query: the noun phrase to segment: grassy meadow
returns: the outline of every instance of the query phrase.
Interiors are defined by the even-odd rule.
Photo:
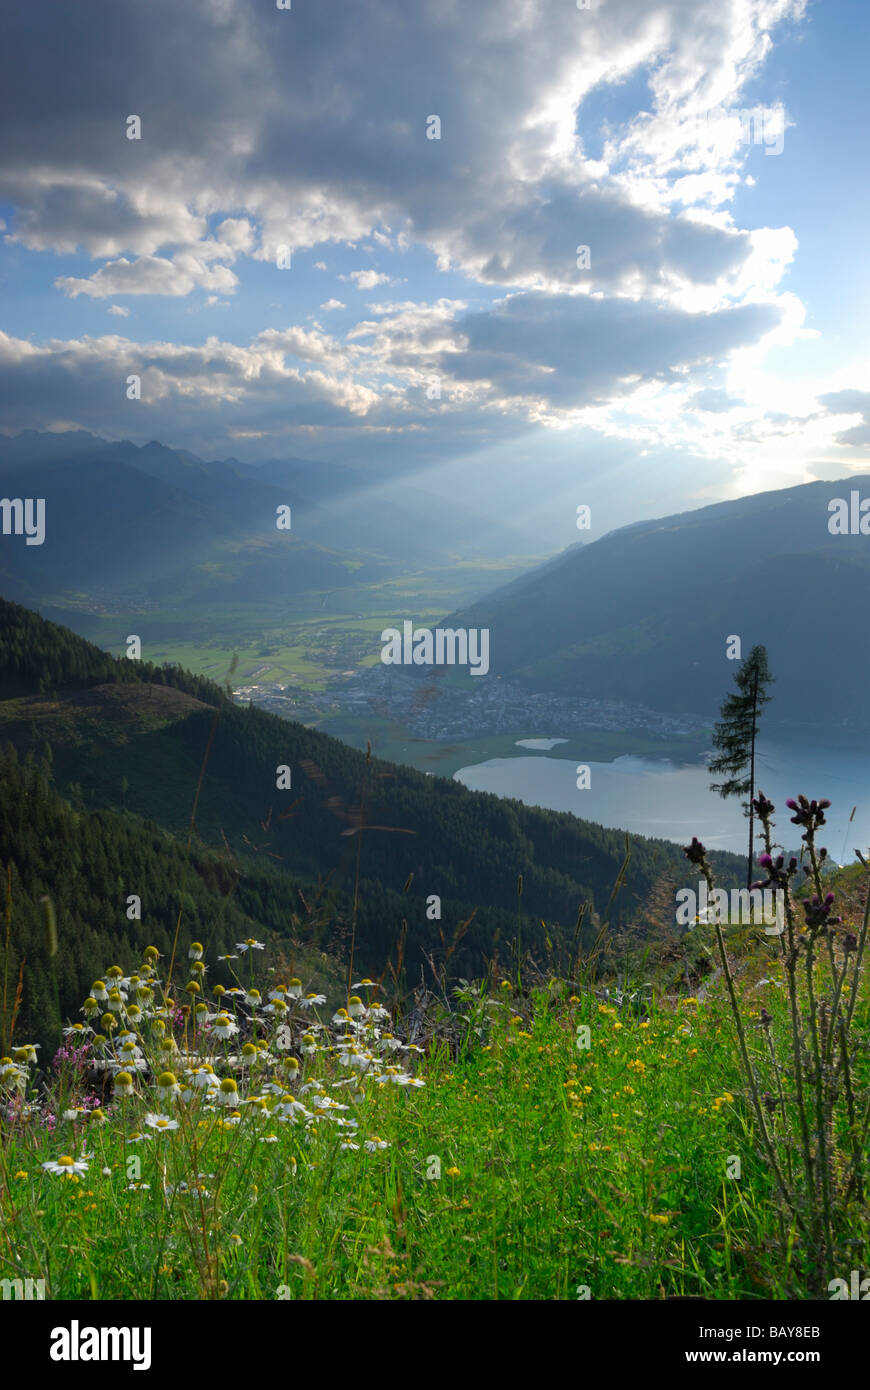
[[[210,990],[207,960],[166,963],[150,948],[143,960],[108,966],[53,1061],[15,1039],[0,1067],[3,1101],[0,1159],[0,1278],[42,1278],[50,1299],[562,1300],[697,1297],[726,1300],[826,1297],[825,1272],[844,1275],[865,1263],[869,1222],[861,1179],[834,1218],[824,1272],[800,1233],[801,1205],[782,1202],[760,1142],[724,979],[714,974],[695,996],[659,997],[654,989],[614,990],[527,973],[434,990],[396,1029],[376,983],[355,981],[343,1010],[270,963],[269,950],[239,942],[232,991]],[[777,943],[743,941],[732,963],[751,1063],[762,1070],[771,1051],[790,1049],[788,973]],[[842,1193],[868,1087],[869,1002],[862,970],[851,1023],[857,1043],[849,1127],[836,1118],[829,1127],[830,1170]],[[780,1165],[799,1175],[800,1155],[790,1137],[784,1112],[770,1121]],[[861,882],[851,875],[848,891],[859,905]]]

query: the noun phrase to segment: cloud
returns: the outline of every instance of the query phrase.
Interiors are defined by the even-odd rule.
[[[224,292],[232,291],[238,283],[236,275],[225,266],[208,267],[202,258],[190,252],[181,252],[171,260],[162,257],[144,256],[132,262],[123,257],[113,262],[108,262],[88,278],[60,276],[53,283],[69,297],[75,298],[82,294],[95,298],[111,297],[120,294],[185,296],[197,287]]]
[[[705,225],[673,208],[728,206],[745,151],[731,118],[711,143],[697,116],[713,107],[727,113],[766,56],[774,26],[803,12],[803,0],[747,0],[724,7],[719,0],[613,0],[590,15],[546,0],[528,0],[508,17],[500,0],[479,0],[473,9],[443,0],[421,0],[410,14],[401,0],[384,0],[371,11],[348,8],[338,20],[318,6],[303,7],[287,22],[273,11],[228,0],[192,0],[188,7],[155,0],[145,10],[92,0],[86,16],[61,6],[37,70],[21,59],[33,36],[25,15],[9,15],[0,73],[0,112],[15,122],[16,136],[0,158],[0,193],[16,206],[12,235],[30,249],[77,250],[102,258],[151,257],[210,238],[209,219],[223,212],[215,234],[230,250],[273,261],[279,244],[297,250],[395,232],[430,247],[441,263],[504,286],[571,287],[576,282],[573,249],[581,241],[593,247],[592,284],[617,287],[628,276],[663,288],[669,276],[704,283],[735,272],[749,247],[737,228]],[[612,131],[602,158],[587,155],[583,102],[602,85],[613,87],[647,67],[653,110]],[[125,139],[125,116],[131,109],[142,117],[142,140]],[[427,140],[427,117],[435,111],[442,121],[441,139]]]
[[[352,271],[348,276],[342,275],[339,279],[353,281],[358,289],[362,291],[372,289],[379,285],[392,283],[389,275],[369,269]]]
[[[860,423],[840,432],[836,436],[837,443],[845,446],[856,447],[866,450],[870,443],[870,392],[853,389],[842,389],[819,395],[818,399],[820,404],[834,416],[847,415],[862,417]]]
[[[107,312],[112,315],[120,317],[128,317],[130,312],[128,308],[114,304],[108,307]]]
[[[719,388],[706,388],[693,393],[689,400],[690,407],[694,409],[709,413],[724,413],[742,405],[740,399],[729,394],[726,390]]]
[[[259,281],[280,246],[318,254],[313,269],[327,271],[326,247],[376,253],[383,270],[356,269],[341,277],[363,292],[411,281],[402,305],[365,303],[365,316],[340,338],[311,327],[264,330],[243,344],[69,338],[0,354],[0,400],[22,425],[61,419],[128,433],[131,407],[121,389],[125,370],[143,372],[142,418],[150,430],[203,449],[232,430],[266,448],[283,431],[303,448],[306,429],[342,448],[401,439],[406,452],[499,438],[520,421],[565,426],[581,411],[599,430],[640,438],[686,427],[682,408],[708,440],[731,410],[709,385],[710,369],[763,343],[780,325],[785,342],[798,312],[778,287],[797,243],[789,227],[740,227],[733,209],[748,153],[735,115],[749,81],[757,81],[778,28],[801,18],[805,0],[611,0],[587,14],[569,3],[436,0],[380,0],[375,6],[298,6],[288,15],[237,0],[150,0],[147,7],[91,0],[86,8],[58,6],[38,66],[26,60],[34,33],[25,9],[12,7],[0,56],[0,116],[16,133],[0,150],[0,197],[14,208],[6,240],[32,251],[91,256],[53,282],[70,301],[147,295],[175,301],[201,290],[212,307]],[[606,125],[594,112],[601,93],[617,94],[643,78],[649,95]],[[141,116],[142,140],[126,139],[127,113]],[[440,399],[425,395],[433,372],[444,381]],[[437,272],[451,272],[450,294],[439,297]],[[427,139],[427,120],[438,113],[441,139]],[[580,245],[590,247],[589,265],[576,264]],[[323,312],[346,307],[328,298]]]

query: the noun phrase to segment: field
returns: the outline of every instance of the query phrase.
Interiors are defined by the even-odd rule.
[[[777,1195],[770,1166],[759,1153],[755,1122],[722,980],[698,997],[661,998],[640,989],[611,993],[541,979],[531,989],[516,978],[458,985],[430,1005],[419,1045],[399,1044],[372,982],[360,982],[343,1015],[297,980],[278,992],[266,951],[246,942],[234,965],[239,992],[200,1006],[200,1029],[158,987],[163,967],[147,955],[137,969],[140,994],[118,965],[103,976],[124,1003],[86,1001],[83,1016],[108,1032],[71,1031],[49,1071],[52,1091],[37,1089],[26,1045],[2,1065],[6,1120],[0,1157],[1,1277],[43,1279],[50,1299],[554,1300],[698,1297],[719,1300],[826,1298],[828,1273],[845,1278],[867,1262],[868,1210],[862,1201],[837,1216],[827,1270],[815,1269]],[[740,970],[741,1000],[753,1057],[763,1066],[766,1013],[775,1047],[789,1045],[783,965],[749,955]],[[870,1006],[863,978],[854,1023],[864,1059],[870,1037]],[[844,1188],[845,1144],[834,1166]],[[865,1063],[855,1077],[866,1090]]]
[[[381,630],[409,618],[422,625],[436,625],[449,611],[490,589],[515,578],[536,562],[531,558],[463,562],[329,590],[310,590],[272,597],[243,598],[244,584],[239,582],[236,597],[222,597],[218,604],[205,593],[189,598],[182,592],[163,594],[159,600],[131,600],[127,606],[112,601],[110,613],[97,595],[57,594],[46,598],[42,611],[117,656],[125,653],[127,636],[135,632],[142,640],[142,658],[160,664],[169,661],[221,681],[237,656],[237,681],[256,673],[260,682],[287,682],[313,692],[323,691],[329,679],[349,669],[373,664],[379,659]]]

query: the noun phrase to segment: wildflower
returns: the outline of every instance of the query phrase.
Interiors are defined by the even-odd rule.
[[[316,1039],[312,1034],[308,1033],[303,1035],[300,1041],[300,1050],[306,1055],[313,1055],[316,1051]]]
[[[665,1225],[669,1223],[669,1216],[665,1214],[650,1214],[650,1220],[655,1223]]]
[[[225,1014],[220,1014],[216,1017],[212,1026],[213,1033],[220,1039],[226,1039],[238,1032],[238,1026],[230,1016]]]
[[[159,1131],[169,1131],[179,1129],[179,1122],[167,1116],[160,1114],[146,1114],[145,1121],[148,1126]]]
[[[88,1163],[82,1160],[77,1160],[69,1156],[62,1156],[57,1161],[53,1160],[41,1163],[41,1167],[46,1171],[54,1175],[62,1175],[71,1177],[88,1172]]]
[[[352,1017],[361,1017],[365,1015],[365,1007],[360,997],[355,995],[350,998],[348,1005],[348,1014]]]
[[[98,980],[92,986],[91,995],[95,1001],[105,1002],[108,998],[108,992],[103,981]]]
[[[255,1008],[259,1007],[262,1001],[260,992],[256,989],[250,989],[245,996],[245,1001],[250,1007]]]
[[[302,987],[302,981],[297,977],[293,977],[289,982],[287,991],[291,997],[298,999],[301,997]],[[325,1002],[325,996],[318,996],[308,995],[309,999],[317,998],[321,1002]]]
[[[96,1107],[89,1112],[85,1112],[90,1123],[101,1125],[107,1123],[107,1116],[101,1107]]]
[[[239,1100],[239,1092],[237,1082],[232,1078],[226,1077],[220,1083],[215,1094],[215,1098],[221,1105],[237,1105]]]
[[[179,1087],[175,1074],[171,1071],[167,1071],[158,1076],[157,1081],[157,1090],[158,1098],[162,1101],[170,1100],[178,1091]]]
[[[265,950],[264,945],[252,938],[248,938],[243,942],[239,942],[235,943],[236,950],[243,954],[250,950],[258,949]]]
[[[86,999],[81,1010],[85,1015],[87,1019],[93,1017],[99,1012],[99,1005],[96,999],[92,996]]]
[[[305,1008],[321,1006],[326,1003],[326,995],[315,993],[309,993],[304,999],[300,999],[301,1006]],[[292,981],[290,991],[292,993]]]
[[[379,1136],[374,1136],[364,1142],[364,1147],[367,1152],[374,1152],[380,1150],[384,1150],[389,1147],[388,1141],[381,1140]]]
[[[192,942],[189,948],[188,955],[189,960],[199,961],[203,954],[203,947],[201,943],[197,942]]]
[[[447,1176],[452,1178],[456,1178],[460,1176],[460,1172],[459,1167],[453,1166],[445,1170]]]

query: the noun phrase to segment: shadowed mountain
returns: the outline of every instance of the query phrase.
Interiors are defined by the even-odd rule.
[[[870,477],[855,477],[839,482],[819,482],[749,497],[619,529],[580,549],[572,548],[551,562],[445,620],[445,626],[490,628],[491,672],[537,689],[639,703],[669,712],[716,713],[736,667],[726,656],[727,637],[740,636],[744,656],[756,642],[766,644],[776,681],[766,723],[865,726],[870,722],[866,692],[870,681],[870,650],[856,639],[856,624],[870,602],[870,534],[830,534],[828,503],[838,497],[849,503],[852,491],[870,501]]]

